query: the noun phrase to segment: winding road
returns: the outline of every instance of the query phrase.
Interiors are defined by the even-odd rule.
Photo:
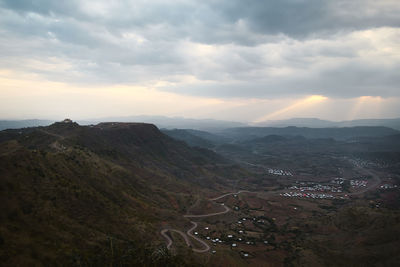
[[[186,234],[181,231],[173,229],[164,229],[161,231],[161,235],[165,238],[166,238],[168,243],[167,244],[167,249],[171,249],[169,248],[171,247],[173,242],[171,238],[166,234],[166,232],[171,231],[171,232],[175,232],[181,235],[185,241],[187,245],[187,246],[191,246],[190,241]]]
[[[196,240],[204,246],[204,249],[196,249],[192,247],[192,250],[195,252],[201,253],[206,252],[210,249],[210,247],[206,242],[199,238],[193,235],[192,232],[196,227],[197,229],[198,224],[195,222],[191,221],[191,222],[193,225],[194,226],[187,231],[187,235],[191,237]],[[212,214],[211,216],[213,216]]]
[[[181,235],[185,241],[187,246],[192,248],[193,252],[202,253],[206,252],[210,250],[210,246],[206,242],[192,234],[193,230],[197,228],[198,224],[197,222],[191,221],[193,225],[186,233],[176,229],[162,229],[161,234],[167,241],[167,249],[169,250],[173,244],[173,240],[167,234],[168,231],[177,233]],[[200,215],[183,215],[184,218],[201,218],[214,216],[221,215],[227,213],[232,210],[228,206],[222,205],[225,210],[223,211]],[[218,197],[209,199],[211,201],[215,201],[223,198],[230,195],[234,195],[251,191],[242,190],[235,193],[229,193],[222,195]],[[190,237],[199,242],[205,248],[201,249],[197,249],[193,247],[192,243],[189,238]]]

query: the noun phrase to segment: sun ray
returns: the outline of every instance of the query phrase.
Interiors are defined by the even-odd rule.
[[[293,111],[300,110],[304,109],[328,99],[327,97],[320,95],[312,95],[305,98],[295,102],[295,103],[279,110],[273,112],[260,117],[253,121],[253,123],[257,123],[268,120],[272,119],[276,119],[279,116],[286,113]]]
[[[357,98],[356,102],[353,107],[350,111],[348,117],[347,115],[347,120],[353,120],[357,118],[362,114],[368,114],[368,117],[369,116],[373,115],[378,117],[381,113],[381,106],[382,98],[378,96],[374,97],[375,96],[362,96],[358,98]]]

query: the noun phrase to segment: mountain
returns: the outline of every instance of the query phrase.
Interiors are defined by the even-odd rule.
[[[193,265],[192,256],[172,255],[165,248],[165,241],[158,232],[165,224],[182,228],[190,224],[188,219],[182,219],[182,215],[194,201],[197,195],[221,191],[247,173],[209,150],[190,147],[165,135],[155,125],[140,123],[102,123],[92,126],[82,126],[67,120],[49,126],[0,131],[0,200],[1,206],[0,223],[0,256],[3,266],[83,266],[138,266]]]
[[[302,127],[319,128],[342,127],[369,126],[380,126],[392,128],[400,131],[400,118],[388,119],[364,119],[345,121],[335,121],[323,120],[315,118],[291,118],[293,119],[281,120],[273,120],[261,122],[256,124],[255,126],[266,127],[286,127],[291,126]]]
[[[348,121],[343,121],[338,123],[340,127],[362,126],[380,126],[389,127],[398,130],[400,130],[400,118],[397,118],[393,119],[364,119]]]
[[[292,119],[282,120],[274,120],[264,121],[256,124],[255,126],[262,127],[287,127],[291,126],[302,127],[319,128],[336,127],[336,123],[332,121],[323,120],[316,118],[290,118]]]
[[[295,127],[291,126],[282,128],[276,127],[246,127],[227,129],[223,130],[220,134],[224,136],[238,140],[248,140],[269,135],[292,136],[302,136],[308,138],[333,138],[339,140],[344,140],[356,137],[378,137],[397,134],[400,132],[391,128],[383,127],[366,127],[362,126],[356,127],[330,128],[317,128]]]
[[[142,115],[140,116],[116,117],[103,118],[87,120],[83,121],[77,121],[81,124],[95,124],[101,122],[111,122],[115,121],[124,122],[141,122],[155,124],[158,128],[175,129],[191,129],[209,131],[214,132],[226,128],[241,127],[249,125],[242,123],[238,122],[226,121],[210,119],[194,119],[179,117],[152,116]]]

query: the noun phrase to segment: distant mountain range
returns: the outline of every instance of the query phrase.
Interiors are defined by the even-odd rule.
[[[269,136],[269,135],[288,136],[301,136],[307,138],[332,138],[338,140],[346,140],[351,138],[364,137],[379,137],[399,134],[399,131],[387,127],[377,126],[368,126],[346,127],[342,127],[338,128],[334,127],[328,128],[314,128],[289,126],[290,127],[245,127],[226,129],[219,133],[227,138],[241,141],[244,140],[250,140],[255,138]]]
[[[382,126],[400,130],[400,118],[388,119],[365,119],[335,122],[337,121],[322,120],[315,118],[294,118],[286,120],[272,120],[250,125],[246,123],[241,122],[207,119],[193,119],[180,117],[150,116],[142,115],[140,116],[112,117],[83,120],[78,120],[77,122],[82,125],[97,124],[101,122],[141,122],[155,124],[158,128],[171,129],[191,129],[212,132],[219,132],[224,129],[231,128],[254,126],[261,127],[286,127],[290,126],[314,128],[352,127],[359,126]],[[28,127],[47,126],[55,122],[54,120],[47,120],[34,119],[30,120],[0,120],[0,130],[9,129],[15,129]]]
[[[320,128],[343,127],[368,126],[382,126],[392,128],[400,131],[400,118],[388,119],[364,119],[344,121],[340,121],[336,122],[336,121],[323,120],[316,118],[291,118],[293,119],[281,120],[274,120],[262,122],[253,126],[279,127],[297,126],[298,127]]]

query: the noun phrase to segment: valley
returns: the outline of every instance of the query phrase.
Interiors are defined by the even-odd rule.
[[[328,186],[307,187],[300,187],[263,191],[240,191],[208,199],[226,209],[224,211],[206,214],[192,215],[183,215],[187,218],[204,219],[200,223],[204,228],[197,230],[198,222],[191,222],[195,225],[187,231],[187,235],[201,243],[202,249],[198,249],[183,232],[175,229],[163,229],[162,234],[168,241],[169,250],[174,242],[165,232],[170,231],[178,232],[185,240],[187,246],[197,253],[211,252],[212,256],[206,264],[217,265],[218,259],[232,257],[233,253],[237,253],[235,262],[244,265],[262,265],[266,262],[270,262],[273,256],[276,265],[285,264],[281,256],[285,254],[285,259],[291,256],[293,261],[302,257],[287,247],[301,240],[296,236],[303,230],[299,227],[301,220],[314,217],[318,212],[319,216],[325,214],[324,208],[333,211],[344,204],[338,205],[335,201],[351,203],[354,197],[376,190],[381,181],[377,175],[362,168],[359,172],[371,174],[371,178],[365,183],[357,183],[353,180],[348,181],[343,178],[337,178],[327,183],[336,184],[353,183],[352,189],[343,192],[341,187],[330,194],[323,193],[317,194],[307,192],[316,191],[324,192],[332,188]],[[278,240],[285,241],[286,247],[277,247],[277,234],[271,234],[276,232],[278,227],[286,227],[280,230]],[[296,182],[302,184],[315,184],[315,182]],[[197,210],[209,210],[209,205]],[[293,194],[292,189],[302,193]],[[293,199],[282,199],[282,197],[293,197]],[[321,194],[326,197],[314,197]],[[195,236],[191,234],[196,229]],[[228,211],[233,213],[228,216]],[[307,262],[312,265],[317,263]],[[271,207],[266,209],[266,205]],[[216,218],[210,217],[219,216]]]
[[[211,247],[206,256],[201,256],[199,261],[211,266],[322,266],[340,266],[349,264],[355,266],[374,266],[380,261],[391,266],[399,260],[394,248],[400,235],[399,213],[400,193],[397,188],[400,178],[398,169],[399,161],[384,162],[380,157],[373,160],[366,154],[362,159],[360,151],[376,154],[375,149],[383,153],[398,153],[398,141],[392,143],[393,137],[388,137],[390,145],[358,144],[332,140],[292,139],[287,137],[271,138],[266,142],[257,141],[257,153],[251,143],[232,142],[228,145],[236,149],[226,150],[226,145],[215,143],[213,150],[237,162],[244,168],[249,170],[253,175],[237,181],[233,189],[247,189],[247,194],[230,193],[212,198],[207,201],[196,201],[197,207],[190,208],[198,214],[205,214],[205,218],[199,221],[198,236]],[[207,215],[215,204],[226,206],[232,211],[216,217]],[[186,250],[188,247],[178,247],[170,249]],[[207,143],[196,140],[196,144]],[[380,226],[376,229],[378,220]],[[355,233],[356,239],[351,238]]]

